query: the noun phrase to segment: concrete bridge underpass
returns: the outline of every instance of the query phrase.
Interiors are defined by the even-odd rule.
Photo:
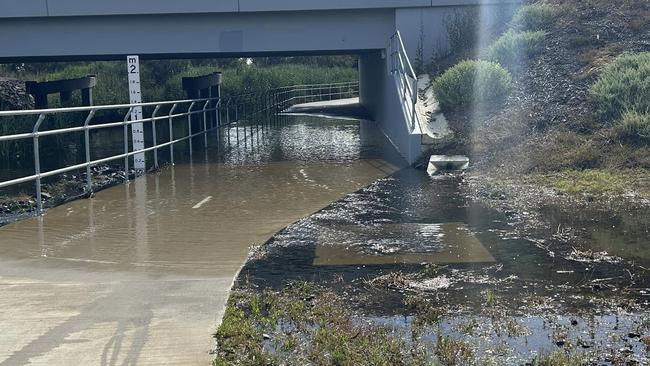
[[[445,21],[459,10],[481,5],[480,15],[498,11],[507,0],[295,0],[190,0],[179,2],[174,0],[144,1],[33,0],[21,2],[0,2],[0,61],[22,62],[42,60],[122,59],[129,54],[137,54],[144,58],[183,57],[245,57],[268,55],[357,54],[360,58],[360,102],[408,162],[414,162],[421,152],[422,130],[412,104],[417,100],[416,76],[410,66],[415,60],[416,51],[420,46],[426,59],[432,54],[433,47],[446,47],[447,39]],[[482,16],[476,22],[489,23],[492,17]],[[394,38],[399,30],[401,42]]]

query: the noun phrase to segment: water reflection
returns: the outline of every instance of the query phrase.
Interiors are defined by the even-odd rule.
[[[186,163],[98,193],[94,199],[77,201],[51,209],[42,219],[33,218],[0,228],[0,254],[13,258],[40,258],[83,263],[109,264],[124,267],[136,266],[144,270],[162,270],[179,269],[201,273],[219,271],[218,267],[237,268],[245,258],[250,245],[263,242],[272,234],[284,226],[324,206],[342,196],[394,171],[396,167],[382,158],[377,138],[361,137],[362,130],[358,122],[328,120],[294,123],[266,132],[265,138],[256,142],[256,148],[237,147],[226,153],[211,152],[207,163]]]
[[[427,263],[438,264],[461,263],[491,263],[496,261],[489,252],[468,228],[464,223],[421,224],[405,223],[407,224],[387,224],[375,226],[355,226],[328,228],[321,232],[315,250],[314,265],[369,265],[399,263],[418,264]]]

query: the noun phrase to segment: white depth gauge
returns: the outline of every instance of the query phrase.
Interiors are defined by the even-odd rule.
[[[135,55],[129,55],[127,59],[128,80],[130,101],[131,104],[142,103],[140,77],[140,73],[139,56]],[[132,132],[132,141],[133,151],[143,150],[145,147],[143,122],[138,122],[131,124]],[[134,168],[137,175],[143,174],[146,168],[145,156],[144,152],[133,154],[134,160]],[[131,121],[140,120],[143,118],[143,113],[141,105],[136,107],[132,108],[131,115]]]

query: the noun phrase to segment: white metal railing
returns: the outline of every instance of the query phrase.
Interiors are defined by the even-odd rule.
[[[343,83],[297,85],[273,89],[268,91],[244,94],[227,97],[178,100],[158,102],[59,108],[32,110],[0,111],[0,124],[5,117],[35,116],[31,132],[0,135],[0,142],[32,139],[33,145],[34,174],[0,182],[0,188],[3,188],[34,181],[36,194],[37,213],[42,215],[43,207],[41,179],[85,168],[86,180],[85,191],[90,194],[93,190],[91,167],[97,165],[123,159],[125,179],[130,177],[129,158],[140,153],[153,152],[155,169],[159,167],[158,150],[169,147],[170,163],[174,165],[174,145],[188,140],[190,158],[192,154],[192,138],[203,135],[205,149],[208,145],[208,132],[227,128],[228,145],[232,144],[230,134],[232,126],[236,126],[236,142],[240,142],[239,134],[241,125],[255,125],[259,132],[259,124],[268,125],[280,122],[275,116],[289,106],[299,102],[337,99],[358,94],[358,82]],[[40,137],[62,135],[84,132],[85,162],[43,172],[41,162]],[[91,131],[119,127],[123,127],[123,149],[121,153],[98,159],[91,159]],[[129,143],[130,139],[129,126],[137,123],[150,124],[152,135],[152,145],[138,150],[131,149]],[[83,125],[70,127],[41,130],[44,121],[50,116],[67,115],[73,120],[79,117],[73,114],[82,114]],[[131,110],[136,107],[154,108],[149,117],[131,121]],[[99,111],[108,111],[123,118],[106,122],[94,120]],[[157,129],[160,122],[165,122],[169,135],[166,141],[160,143]],[[181,136],[174,136],[174,126],[179,120],[187,124],[187,132]],[[200,130],[193,132],[193,121],[200,126]],[[246,127],[244,127],[244,140],[246,140]]]
[[[417,100],[418,100],[417,76],[408,57],[400,32],[398,31],[391,37],[389,46],[390,60],[390,72],[394,77],[396,85],[406,119],[410,125],[409,127],[412,133],[419,126],[419,122],[416,109]]]
[[[285,110],[289,107],[296,104],[326,100],[340,99],[347,98],[351,98],[359,95],[359,81],[349,82],[323,84],[318,84],[296,85],[289,87],[279,88],[277,91],[278,103],[281,111]]]

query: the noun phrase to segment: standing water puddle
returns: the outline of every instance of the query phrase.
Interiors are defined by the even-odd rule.
[[[602,364],[615,364],[621,359],[642,364],[649,362],[649,348],[644,344],[650,335],[649,276],[629,274],[639,266],[650,268],[650,257],[636,255],[611,262],[573,260],[547,250],[552,238],[521,238],[507,216],[467,199],[460,191],[462,176],[454,175],[430,177],[424,172],[406,168],[329,206],[325,209],[285,229],[268,242],[263,253],[250,260],[241,272],[239,285],[244,287],[280,289],[291,281],[313,281],[343,296],[359,316],[359,321],[389,326],[403,339],[410,339],[417,316],[406,304],[413,299],[430,302],[443,312],[440,319],[423,331],[423,339],[435,340],[442,335],[469,342],[483,362],[494,361],[498,364],[519,364],[531,359],[540,352],[568,349],[595,352]],[[597,237],[618,237],[611,245],[634,239],[622,238],[616,230],[607,232],[608,223],[599,221]]]

